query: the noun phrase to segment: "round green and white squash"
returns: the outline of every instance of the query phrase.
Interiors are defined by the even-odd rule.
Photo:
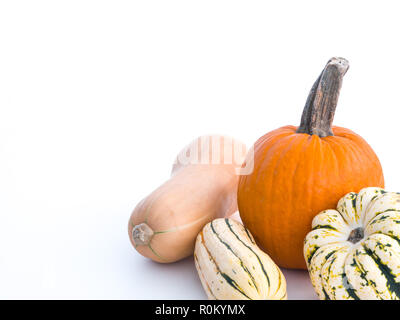
[[[205,292],[210,300],[282,300],[287,299],[285,278],[278,266],[273,262],[269,256],[258,247],[249,231],[240,223],[232,219],[219,218],[214,220],[207,224],[197,236],[194,255],[196,268]]]
[[[372,187],[363,189],[358,193],[349,193],[339,200],[336,210],[326,210],[315,216],[312,222],[312,230],[306,237],[304,247],[304,254],[312,283],[320,299],[345,300],[400,299],[400,194]]]

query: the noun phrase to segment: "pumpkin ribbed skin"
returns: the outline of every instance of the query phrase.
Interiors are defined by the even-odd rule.
[[[286,282],[284,277],[280,270],[267,254],[259,249],[250,233],[245,229],[243,225],[236,221],[231,219],[224,219],[220,218],[208,223],[199,234],[196,240],[195,251],[194,255],[196,267],[204,289],[209,299],[220,300],[279,300],[286,299]]]
[[[293,126],[285,126],[269,133],[260,138],[254,145],[254,169],[250,175],[240,176],[238,190],[238,205],[241,218],[247,228],[251,231],[257,242],[280,267],[305,269],[306,265],[304,261],[302,251],[304,238],[310,229],[311,221],[316,214],[327,208],[333,208],[341,197],[348,192],[370,186],[384,187],[384,180],[380,162],[372,149],[366,141],[349,129],[332,126],[333,136],[322,137],[301,133],[296,133],[297,127]],[[250,151],[249,156],[253,156]]]
[[[343,300],[400,299],[400,194],[387,192],[379,188],[366,188],[357,193],[349,193],[340,200],[337,206],[337,210],[326,210],[317,215],[313,220],[312,225],[313,229],[305,238],[304,254],[308,267],[312,283],[320,299]]]

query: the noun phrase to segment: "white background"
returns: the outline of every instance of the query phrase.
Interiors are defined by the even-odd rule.
[[[334,123],[350,128],[365,138],[380,157],[384,170],[387,189],[400,192],[398,129],[400,113],[400,80],[399,9],[394,1],[150,1],[13,1],[0,1],[0,298],[147,299],[205,299],[191,258],[175,264],[162,265],[151,262],[135,252],[128,241],[127,224],[130,213],[138,201],[167,179],[176,153],[193,138],[206,133],[218,133],[231,135],[251,145],[258,137],[275,128],[289,124],[297,125],[309,90],[328,59],[333,56],[343,56],[349,60],[351,66],[345,78]],[[290,298],[315,298],[305,271],[286,271]]]

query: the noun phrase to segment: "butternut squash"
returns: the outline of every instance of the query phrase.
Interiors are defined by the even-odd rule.
[[[168,263],[177,261],[193,254],[196,236],[200,232],[204,225],[216,218],[229,216],[237,210],[237,186],[242,163],[246,154],[246,147],[243,143],[226,136],[213,135],[199,137],[187,146],[179,153],[173,166],[171,178],[163,184],[138,204],[130,217],[128,230],[131,243],[138,252],[144,256],[160,263]]]

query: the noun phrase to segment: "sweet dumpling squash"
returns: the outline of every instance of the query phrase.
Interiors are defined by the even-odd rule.
[[[348,193],[338,203],[336,210],[326,210],[317,215],[312,222],[312,230],[306,237],[304,247],[304,255],[313,285],[320,299],[342,300],[377,299],[400,299],[400,194],[386,191],[380,188],[364,188],[358,193]]]

